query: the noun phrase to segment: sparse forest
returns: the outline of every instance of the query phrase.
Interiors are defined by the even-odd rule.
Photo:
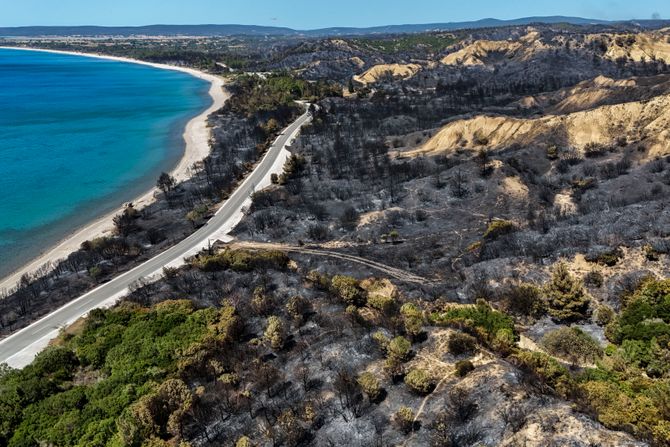
[[[211,116],[212,154],[193,168],[191,180],[179,184],[166,173],[157,179],[158,201],[145,209],[129,206],[114,219],[115,235],[89,241],[59,265],[26,278],[0,301],[0,332],[5,335],[175,243],[205,223],[250,170],[277,134],[303,111],[297,100],[309,100],[312,121],[290,147],[291,155],[268,189],[256,191],[231,244],[217,244],[188,260],[182,268],[165,268],[158,281],[137,283],[117,307],[97,311],[66,329],[31,365],[21,370],[0,369],[0,445],[128,446],[436,446],[669,446],[670,442],[670,219],[667,200],[670,184],[670,68],[668,29],[643,29],[634,24],[581,26],[556,24],[368,37],[308,38],[236,38],[96,41],[51,41],[52,48],[88,50],[193,66],[226,75],[232,96],[224,108]]]

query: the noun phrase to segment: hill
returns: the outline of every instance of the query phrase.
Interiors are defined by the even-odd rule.
[[[192,36],[215,37],[243,35],[250,36],[295,36],[318,37],[346,35],[363,35],[409,33],[415,33],[510,26],[521,26],[533,24],[558,24],[562,23],[576,25],[610,25],[618,23],[601,20],[575,17],[550,16],[548,17],[530,17],[508,20],[502,20],[490,18],[475,21],[422,24],[412,24],[392,25],[360,28],[350,27],[333,27],[310,30],[299,30],[283,27],[229,24],[175,25],[162,24],[132,27],[78,26],[44,26],[0,27],[0,37],[80,36],[85,37],[118,36]],[[636,26],[654,28],[668,25],[668,21],[635,21]],[[619,22],[632,24],[634,22]]]

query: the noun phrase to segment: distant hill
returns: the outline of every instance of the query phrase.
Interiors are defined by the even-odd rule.
[[[418,33],[432,31],[442,31],[537,24],[551,24],[564,23],[576,25],[613,25],[618,23],[633,24],[647,28],[667,26],[668,21],[652,20],[629,22],[615,22],[575,17],[549,16],[547,17],[530,17],[508,20],[503,20],[488,18],[475,21],[421,24],[392,25],[362,28],[346,27],[335,27],[311,30],[298,30],[282,27],[225,24],[221,25],[208,24],[204,25],[155,25],[132,27],[72,26],[39,26],[17,27],[0,27],[0,37],[26,37],[71,36],[93,37],[110,36],[204,36],[208,37],[241,35],[246,36],[302,36],[313,37],[407,33]]]

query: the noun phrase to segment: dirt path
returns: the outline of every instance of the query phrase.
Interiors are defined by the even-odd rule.
[[[390,276],[401,281],[423,285],[428,285],[435,284],[435,281],[414,274],[398,268],[357,256],[325,249],[311,248],[287,245],[287,244],[252,242],[236,242],[230,245],[231,247],[247,249],[265,249],[278,250],[320,256],[325,256],[351,262],[358,263],[385,273]]]

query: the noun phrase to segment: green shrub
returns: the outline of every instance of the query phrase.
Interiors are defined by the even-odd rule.
[[[383,352],[386,353],[390,340],[382,331],[376,331],[376,332],[372,334],[372,338]]]
[[[417,368],[412,368],[407,374],[404,379],[405,384],[413,391],[419,394],[424,395],[430,393],[434,389],[435,385],[434,381],[431,377],[425,370]]]
[[[411,345],[410,341],[405,338],[400,336],[394,338],[388,343],[387,348],[387,357],[401,362],[404,362],[410,359],[409,358],[411,353]]]
[[[548,333],[542,338],[541,344],[551,354],[570,361],[573,363],[588,362],[594,362],[604,354],[598,342],[581,330],[577,328],[562,327],[558,329]]]
[[[486,239],[490,240],[494,240],[501,236],[515,232],[517,229],[516,225],[513,222],[505,220],[493,220],[488,226],[483,236],[485,240]]]
[[[367,299],[367,305],[372,308],[378,310],[383,313],[388,315],[393,313],[396,309],[397,303],[394,297],[390,296],[380,293],[369,293]]]
[[[264,335],[266,342],[270,345],[272,349],[277,350],[281,350],[285,344],[286,338],[286,331],[283,323],[279,317],[275,316],[272,316],[268,318],[266,329]]]
[[[413,411],[407,407],[402,407],[393,415],[393,421],[397,428],[402,432],[406,434],[410,433],[413,429],[414,425],[414,420],[415,416]]]
[[[200,255],[191,262],[193,266],[203,271],[209,272],[227,270],[229,269],[237,271],[248,272],[257,269],[268,269],[285,270],[289,264],[289,259],[285,253],[275,250],[264,250],[256,251],[227,249],[213,255]]]
[[[605,305],[600,305],[596,310],[594,314],[594,321],[600,326],[606,326],[614,320],[615,316],[614,310],[610,307]]]
[[[449,326],[467,330],[476,334],[483,341],[487,343],[491,343],[500,329],[509,329],[516,339],[516,333],[513,319],[501,312],[492,309],[486,302],[481,302],[474,306],[468,306],[448,305],[444,311],[434,313],[430,315],[431,322],[435,325],[442,326]]]
[[[358,377],[357,381],[360,386],[362,390],[368,397],[371,402],[377,400],[381,396],[382,390],[381,386],[379,381],[375,375],[369,372],[364,372]]]
[[[167,301],[148,309],[127,302],[110,309],[92,311],[83,328],[62,346],[50,348],[39,354],[33,363],[22,370],[0,373],[0,445],[36,445],[37,440],[45,445],[113,445],[122,439],[131,439],[137,445],[142,445],[152,436],[167,435],[165,426],[169,419],[180,421],[181,409],[189,410],[191,392],[182,381],[174,378],[186,375],[190,364],[202,368],[200,347],[206,338],[213,347],[229,337],[236,318],[229,307],[195,310],[189,301]],[[73,382],[77,370],[86,372],[85,380]],[[136,411],[140,410],[146,424],[140,426]],[[158,412],[165,416],[157,419]]]
[[[310,282],[316,287],[321,290],[329,290],[330,286],[331,280],[326,274],[322,274],[316,270],[312,270],[307,274],[306,279]]]
[[[456,375],[459,377],[464,377],[474,370],[475,368],[473,364],[470,360],[461,360],[456,363],[455,366]]]
[[[541,289],[531,284],[524,283],[516,285],[512,285],[504,292],[503,299],[506,311],[516,315],[529,316],[536,318],[540,317],[546,313],[546,306],[542,298]]]
[[[544,288],[545,297],[547,301],[549,315],[556,321],[569,322],[583,320],[587,315],[590,303],[590,299],[584,290],[582,282],[572,276],[569,272],[566,264],[561,262],[555,267],[551,281]]]
[[[403,318],[403,322],[405,331],[410,337],[417,337],[423,332],[423,315],[420,309],[415,305],[411,303],[407,303],[402,306],[400,311]]]
[[[353,277],[341,275],[335,275],[331,281],[331,288],[336,295],[346,304],[352,305],[361,306],[365,303],[366,299],[364,291],[360,286],[360,282]]]
[[[545,383],[551,387],[561,395],[565,396],[569,395],[574,386],[574,382],[567,369],[549,355],[539,352],[522,351],[514,354],[509,359],[522,369],[535,374]]]
[[[235,445],[235,447],[253,447],[254,444],[252,443],[251,439],[246,436],[241,436],[237,441]]]

